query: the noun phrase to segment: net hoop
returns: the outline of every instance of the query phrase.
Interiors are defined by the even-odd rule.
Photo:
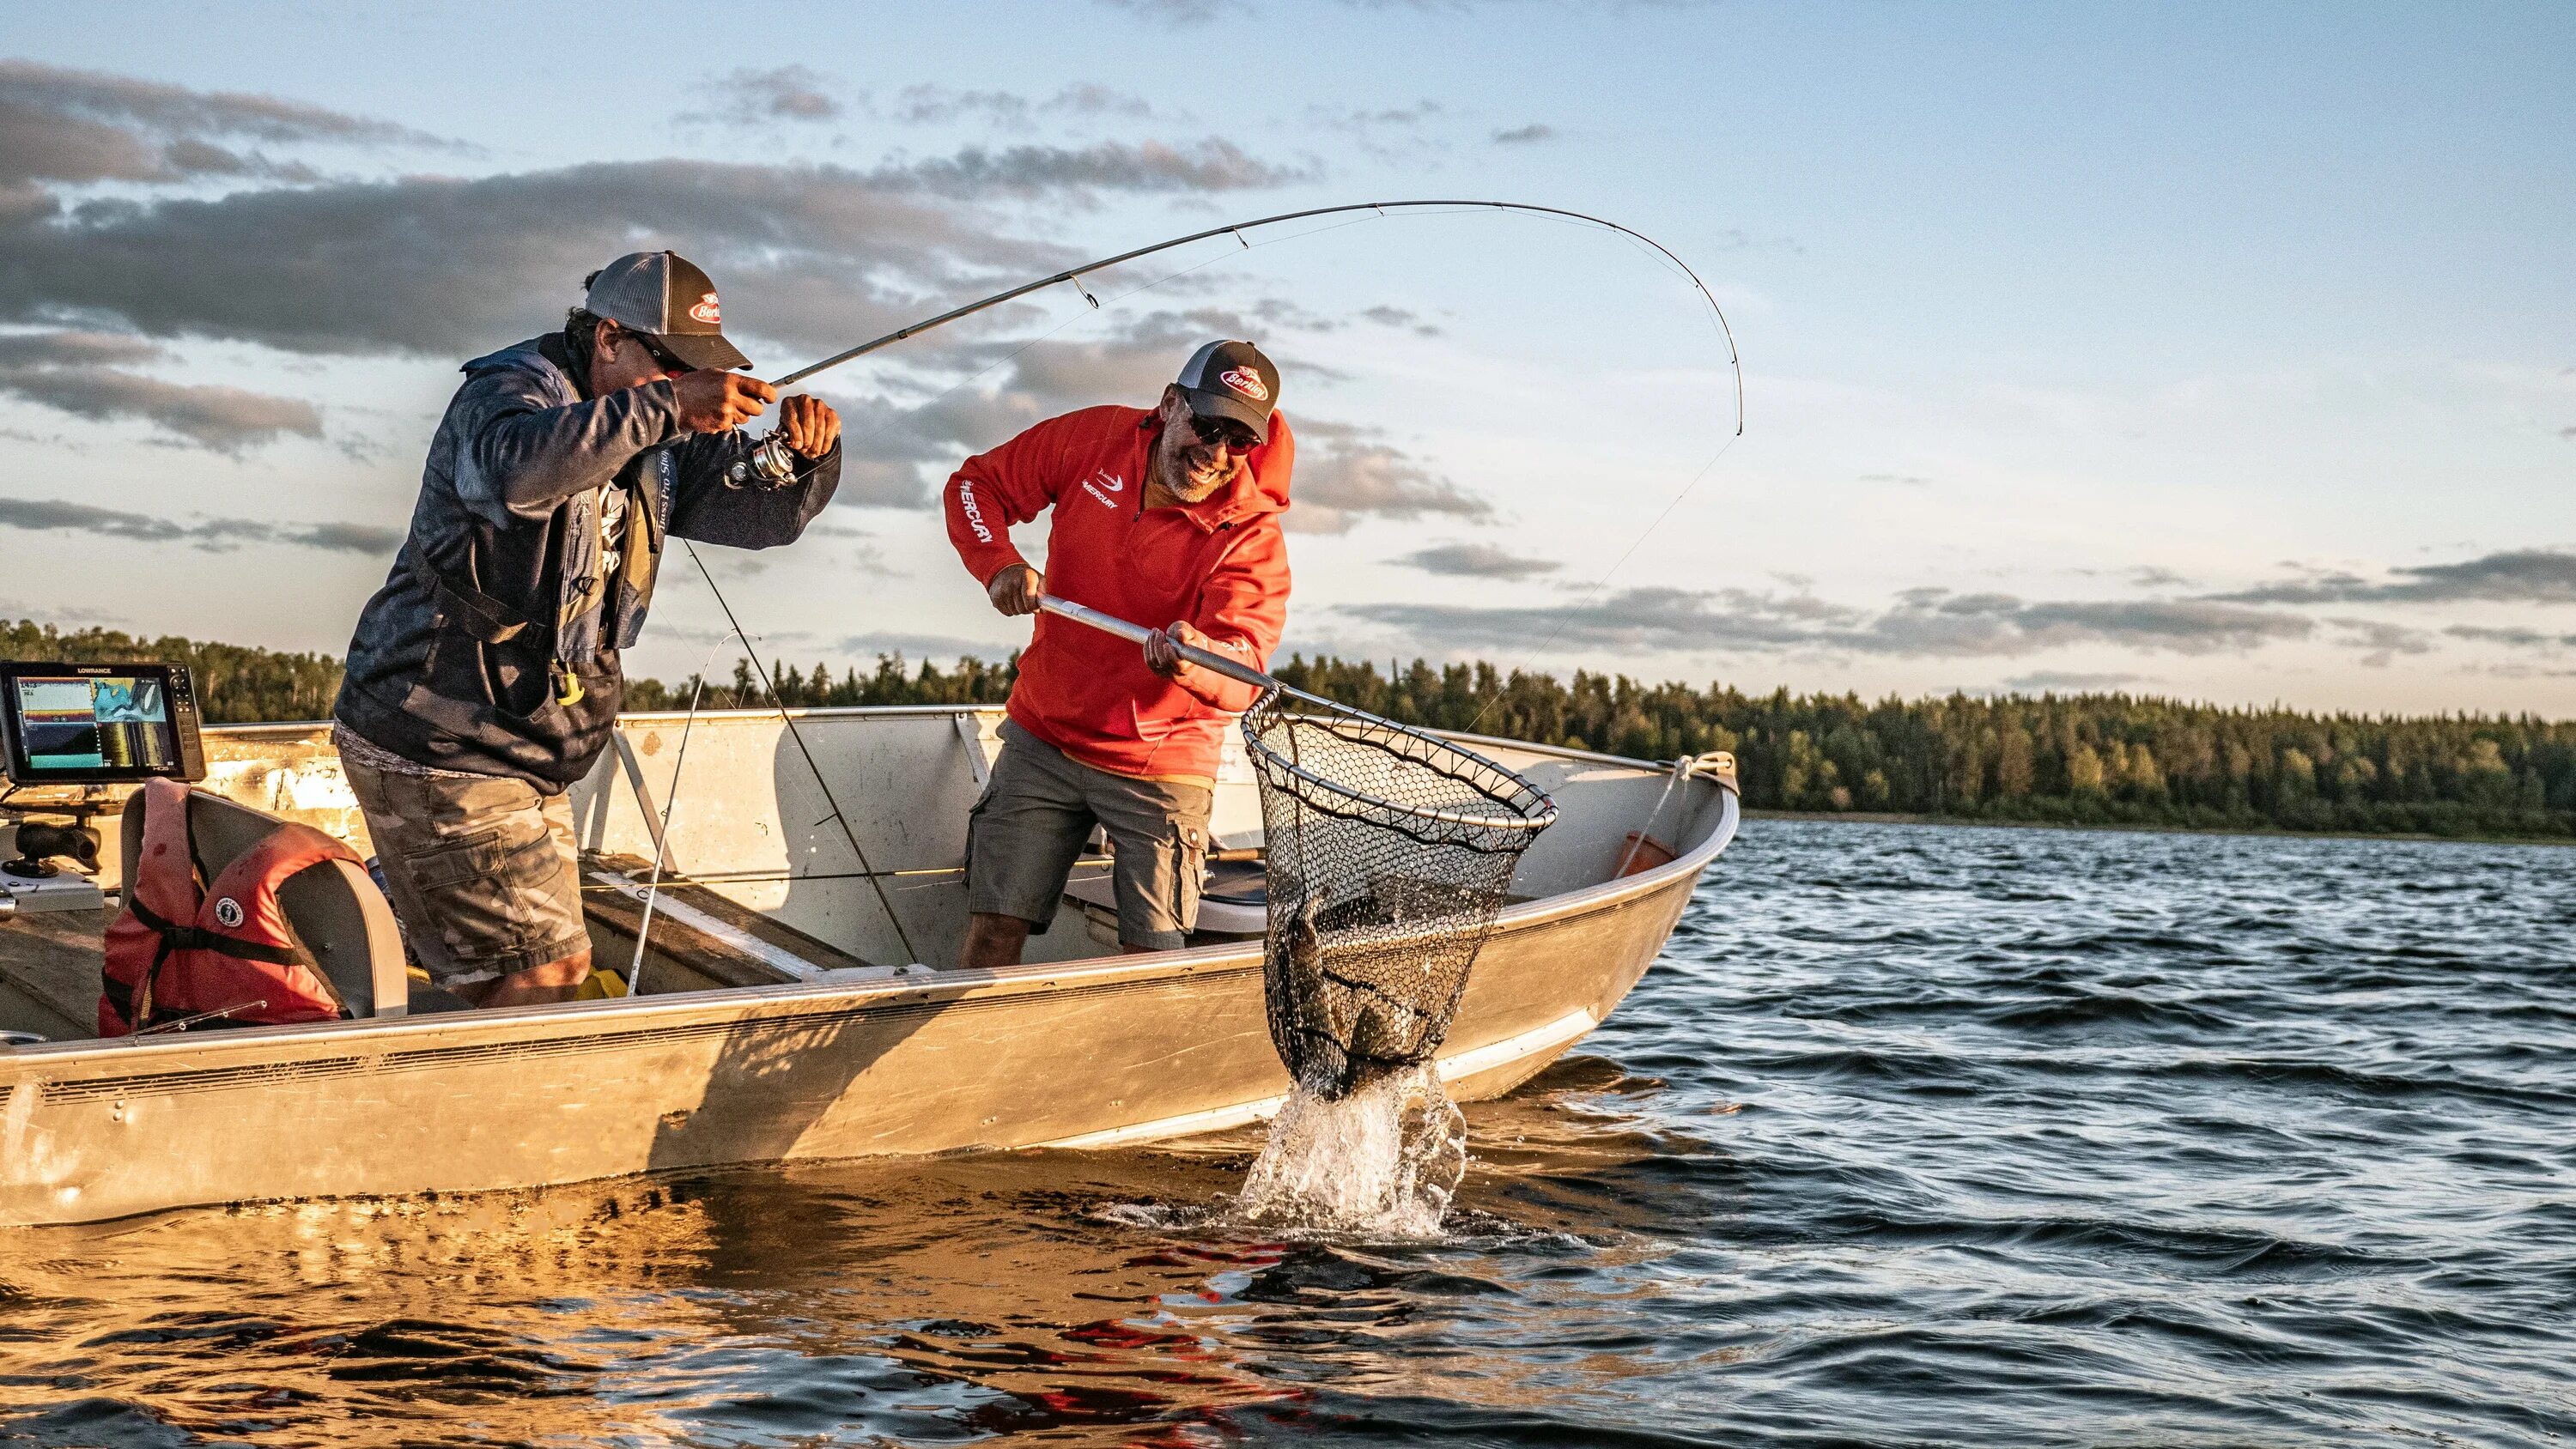
[[[1540,831],[1556,822],[1559,810],[1550,797],[1502,765],[1474,751],[1420,731],[1301,691],[1278,689],[1266,693],[1242,718],[1242,733],[1250,760],[1277,785],[1290,789],[1307,809],[1395,829],[1418,838],[1486,850],[1519,850]],[[1378,747],[1414,766],[1454,780],[1501,808],[1493,811],[1456,810],[1384,800],[1320,775],[1274,749],[1266,737],[1272,724],[1320,728],[1349,741]],[[1291,697],[1306,708],[1291,716],[1280,706]]]

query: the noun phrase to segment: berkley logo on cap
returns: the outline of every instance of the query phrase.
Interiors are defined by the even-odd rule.
[[[701,301],[689,309],[688,315],[697,321],[712,325],[719,325],[721,320],[718,296],[714,291],[706,292]]]
[[[1255,372],[1247,368],[1231,368],[1220,374],[1219,380],[1227,386],[1257,402],[1267,402],[1271,399],[1269,389]]]

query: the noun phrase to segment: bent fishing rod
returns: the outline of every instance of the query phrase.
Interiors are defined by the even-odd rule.
[[[1248,251],[1255,245],[1243,233],[1310,218],[1357,213],[1429,212],[1436,214],[1516,213],[1549,217],[1604,229],[1642,244],[1677,269],[1706,303],[1728,352],[1736,416],[1734,437],[1745,430],[1744,387],[1740,355],[1729,323],[1714,294],[1691,267],[1663,243],[1619,222],[1571,209],[1492,199],[1408,199],[1354,203],[1303,209],[1210,228],[1087,262],[959,306],[870,340],[771,380],[772,388],[782,388],[906,340],[1053,286],[1071,284],[1096,311],[1103,305],[1083,281],[1086,275],[1206,240],[1231,235]],[[694,547],[681,542],[719,604],[822,793],[832,820],[854,853],[905,952],[918,956],[878,874],[868,861],[854,829],[804,739],[791,710],[778,693],[773,677]],[[790,466],[766,441],[755,462],[735,465],[731,480],[739,487],[785,486],[794,477]],[[650,931],[649,887],[644,931]],[[644,942],[640,931],[636,957],[641,960]],[[690,713],[693,719],[698,703],[693,695]]]
[[[1349,213],[1442,210],[1449,213],[1508,212],[1557,217],[1609,230],[1647,246],[1677,269],[1707,303],[1727,348],[1734,379],[1737,437],[1745,431],[1742,369],[1731,327],[1713,293],[1688,264],[1662,243],[1623,224],[1583,212],[1520,202],[1477,199],[1413,199],[1342,204],[1294,211],[1202,230],[1088,262],[1005,290],[877,337],[770,381],[772,387],[784,387],[915,336],[1053,286],[1072,284],[1095,310],[1102,304],[1083,282],[1084,275],[1216,237],[1231,235],[1248,250],[1254,245],[1241,234],[1301,219]]]

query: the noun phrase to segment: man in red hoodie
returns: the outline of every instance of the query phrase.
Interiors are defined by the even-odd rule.
[[[1294,440],[1275,404],[1281,380],[1273,363],[1248,341],[1216,341],[1198,349],[1153,409],[1100,405],[1053,418],[962,464],[943,493],[949,533],[967,568],[1003,615],[1033,614],[1044,592],[1137,622],[1163,623],[1143,649],[1052,614],[1039,614],[1008,705],[1003,751],[970,820],[967,877],[969,925],[960,965],[976,969],[1016,964],[1030,932],[1046,930],[1083,843],[1097,823],[1110,835],[1121,939],[1130,952],[1179,948],[1196,918],[1208,817],[1224,729],[1255,700],[1253,688],[1181,661],[1173,641],[1225,653],[1263,668],[1283,629],[1289,577],[1279,516],[1288,507]],[[1044,576],[1013,547],[1007,530],[1054,508]]]

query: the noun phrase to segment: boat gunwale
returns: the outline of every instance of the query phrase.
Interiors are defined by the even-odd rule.
[[[343,1048],[328,1055],[382,1057],[436,1048],[405,1047],[405,1039],[467,1032],[492,1047],[550,1039],[569,1026],[582,1035],[621,1038],[728,1018],[735,1024],[816,1017],[832,1009],[858,1017],[1009,1002],[1030,995],[1138,987],[1168,978],[1229,975],[1262,969],[1262,944],[1252,941],[986,970],[931,968],[929,977],[904,972],[863,980],[822,980],[493,1009],[226,1029],[221,1032],[151,1041],[89,1038],[0,1049],[0,1092],[31,1079],[49,1086],[131,1077],[143,1091],[150,1078],[224,1069],[223,1059],[247,1054],[278,1060],[263,1050],[311,1045]],[[1635,874],[1508,906],[1496,917],[1496,932],[1622,907],[1699,873],[1730,844],[1742,820],[1740,790],[1730,776],[1700,776],[1718,791],[1725,814],[1698,844],[1674,859]],[[1671,766],[1589,751],[1463,734],[1459,737],[1550,757],[1617,765],[1653,774],[1669,774]],[[850,706],[807,713],[947,715],[997,711],[1000,706]],[[324,722],[215,727],[228,735],[320,728]],[[775,709],[701,712],[774,718]],[[681,711],[623,715],[622,719],[681,717]]]

